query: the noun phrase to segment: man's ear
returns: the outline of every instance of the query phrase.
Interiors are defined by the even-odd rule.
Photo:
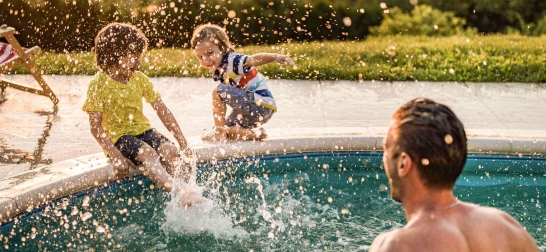
[[[398,160],[397,168],[397,172],[399,177],[404,177],[408,175],[412,168],[413,169],[414,167],[414,163],[410,156],[407,153],[403,152],[402,152]]]

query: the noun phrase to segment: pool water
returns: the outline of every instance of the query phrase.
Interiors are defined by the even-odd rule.
[[[312,153],[244,159],[201,165],[197,181],[204,186],[204,194],[214,202],[199,207],[181,208],[171,201],[170,195],[154,187],[148,179],[140,177],[90,190],[55,202],[0,228],[1,247],[13,251],[37,251],[82,250],[177,251],[181,250],[202,251],[342,251],[367,250],[375,237],[382,232],[401,227],[406,223],[402,206],[390,199],[388,182],[381,166],[381,153],[344,152],[340,153]],[[539,157],[470,156],[465,171],[457,183],[455,193],[463,201],[500,208],[515,217],[532,235],[542,250],[546,250],[546,219],[544,199],[546,184],[546,159]]]

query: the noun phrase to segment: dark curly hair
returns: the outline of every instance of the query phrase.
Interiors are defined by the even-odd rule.
[[[112,67],[118,66],[121,59],[129,54],[139,55],[146,51],[148,45],[148,41],[142,31],[133,25],[130,24],[116,23],[111,23],[101,29],[95,38],[95,45],[94,49],[96,56],[96,64],[98,68],[104,71],[108,71]]]

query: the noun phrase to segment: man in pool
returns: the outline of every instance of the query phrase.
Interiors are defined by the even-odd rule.
[[[402,204],[406,215],[407,223],[405,227],[381,234],[372,243],[370,251],[512,251],[540,251],[528,232],[513,218],[506,213],[498,209],[461,202],[453,195],[453,187],[465,164],[467,155],[467,140],[463,125],[452,111],[446,106],[427,99],[417,99],[409,102],[396,111],[383,144],[384,149],[383,162],[385,171],[389,180],[391,197]]]

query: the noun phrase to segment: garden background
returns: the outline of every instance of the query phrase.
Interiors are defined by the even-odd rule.
[[[129,22],[141,28],[149,39],[151,50],[145,55],[142,70],[152,76],[208,76],[208,71],[200,69],[188,46],[192,31],[197,25],[208,22],[223,25],[242,53],[269,52],[286,53],[295,58],[298,68],[285,68],[274,65],[264,66],[263,71],[271,78],[311,79],[461,81],[526,82],[545,82],[546,42],[546,0],[447,0],[443,1],[423,0],[336,0],[285,0],[175,1],[69,0],[0,0],[0,24],[7,24],[19,30],[18,40],[25,46],[39,45],[47,52],[37,60],[37,65],[45,74],[92,74],[97,71],[93,64],[93,38],[101,27],[112,21]],[[16,69],[13,73],[25,73],[24,69]]]

